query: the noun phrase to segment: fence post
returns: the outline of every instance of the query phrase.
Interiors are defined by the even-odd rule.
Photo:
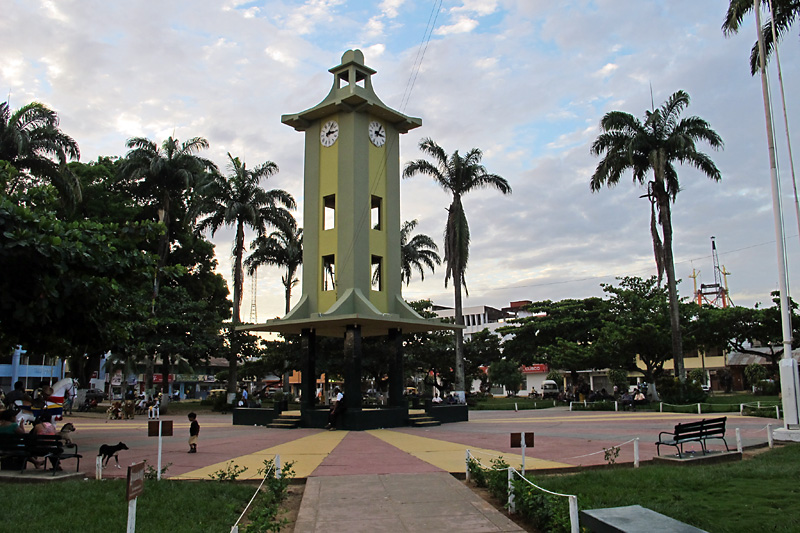
[[[701,409],[701,405],[699,402],[697,405],[697,411],[699,415],[702,414]]]
[[[469,464],[470,454],[470,450],[466,448],[465,457],[465,467],[466,481],[470,483],[470,471]]]
[[[744,415],[743,414],[743,410],[744,404],[742,404],[744,403],[740,404],[740,416]]]
[[[513,485],[513,468],[509,467],[507,470],[508,474],[508,506],[509,514],[515,513],[515,507]]]
[[[573,411],[572,406],[574,402],[570,401],[569,406],[569,410],[571,413],[572,409]]]
[[[777,405],[775,406],[776,410],[776,416],[777,420],[780,420],[780,406]]]
[[[736,428],[736,432],[737,450],[740,453],[742,453],[743,449],[742,445],[741,434],[740,428]]]
[[[768,445],[770,449],[774,448],[773,436],[772,429],[772,425],[768,423],[767,427],[767,431]]]
[[[659,405],[659,412],[662,412],[663,414],[663,402],[660,402]]]
[[[615,411],[618,411],[618,401],[615,400],[614,405],[615,403]]]
[[[569,503],[570,525],[570,529],[571,533],[578,533],[580,532],[577,496],[573,495],[568,496]]]
[[[96,458],[96,480],[101,480],[102,478],[102,455],[98,455]]]
[[[637,436],[634,440],[634,467],[638,469],[640,461],[639,448],[639,439]]]
[[[281,464],[280,455],[276,454],[275,458],[276,478],[277,479],[281,479]]]
[[[759,409],[761,408],[761,404],[760,406],[761,402],[759,401],[757,401],[757,408]]]

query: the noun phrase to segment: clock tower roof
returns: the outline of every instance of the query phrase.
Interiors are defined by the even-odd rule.
[[[311,108],[296,114],[282,115],[281,122],[303,132],[315,121],[338,112],[367,112],[393,125],[399,133],[405,133],[422,125],[421,119],[407,116],[385,105],[374,92],[370,77],[377,72],[365,65],[363,53],[359,50],[348,50],[342,55],[341,64],[328,70],[334,75],[333,87],[323,101]]]

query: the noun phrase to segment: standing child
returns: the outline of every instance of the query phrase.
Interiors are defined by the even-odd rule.
[[[200,428],[199,424],[196,419],[197,417],[196,413],[191,412],[188,414],[188,418],[191,422],[190,429],[190,434],[189,441],[190,449],[188,453],[197,453],[197,445]]]

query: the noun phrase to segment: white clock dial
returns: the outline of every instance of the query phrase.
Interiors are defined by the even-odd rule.
[[[383,146],[386,140],[386,133],[384,127],[380,123],[376,121],[371,121],[368,127],[369,138],[372,143],[377,147]]]
[[[320,135],[320,141],[323,146],[328,147],[332,146],[336,141],[338,137],[339,131],[339,127],[336,121],[331,120],[325,123],[322,127]]]

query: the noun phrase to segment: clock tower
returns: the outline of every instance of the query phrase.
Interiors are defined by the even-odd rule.
[[[313,344],[315,335],[343,337],[345,349],[345,391],[349,419],[356,419],[351,411],[360,411],[360,378],[361,336],[387,335],[396,353],[391,365],[389,392],[390,405],[399,406],[402,399],[402,333],[455,328],[450,324],[421,318],[402,298],[401,287],[399,135],[421,126],[421,119],[407,116],[386,106],[373,91],[372,78],[376,71],[366,66],[361,50],[347,50],[341,58],[341,63],[328,71],[333,75],[333,84],[327,96],[316,106],[296,114],[282,115],[282,122],[305,134],[302,296],[286,317],[245,329],[303,334],[307,349],[303,370],[303,407],[312,409],[316,379]]]

